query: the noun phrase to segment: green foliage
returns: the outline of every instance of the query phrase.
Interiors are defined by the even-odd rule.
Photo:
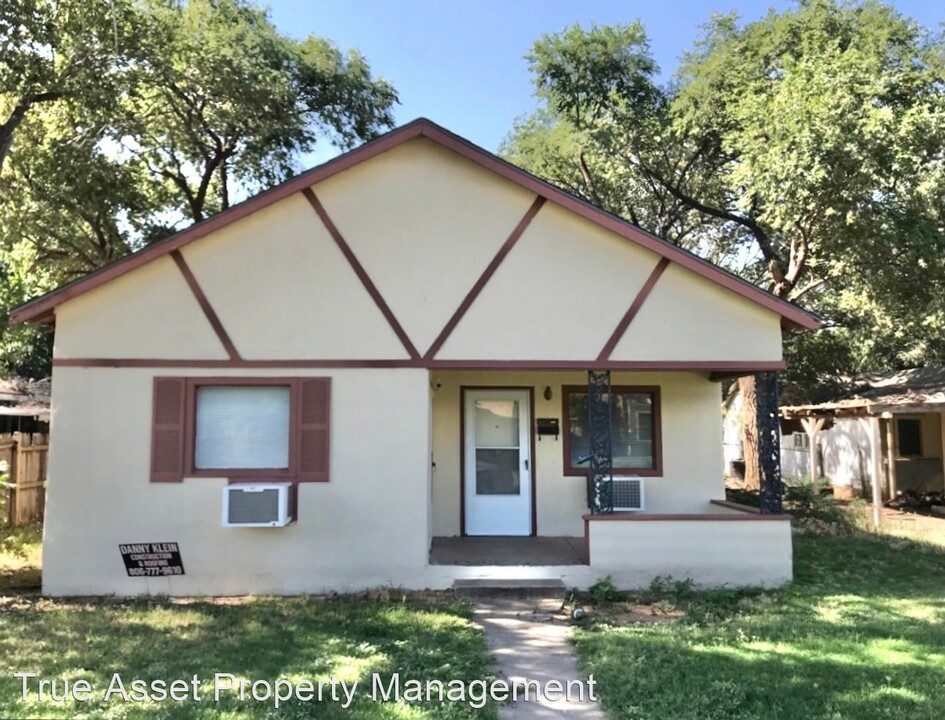
[[[569,29],[540,38],[528,57],[541,107],[534,116],[518,121],[502,150],[512,159],[659,235],[694,250],[787,298],[802,301],[827,319],[827,328],[814,336],[790,339],[785,351],[799,388],[811,387],[810,399],[834,393],[853,372],[945,361],[945,64],[945,38],[935,36],[881,2],[842,3],[831,0],[812,0],[747,24],[731,15],[713,16],[669,84],[659,85],[643,28],[638,24]]]
[[[623,594],[616,586],[609,575],[593,583],[589,589],[590,594],[595,604],[599,606],[604,606],[622,599]]]
[[[0,219],[0,262],[8,269],[0,280],[0,302],[3,312],[33,296],[100,267],[230,205],[231,195],[264,189],[296,172],[298,157],[325,140],[346,149],[392,126],[396,93],[388,83],[373,76],[366,60],[356,50],[344,54],[328,40],[313,35],[300,40],[279,33],[267,12],[248,0],[125,0],[61,3],[50,0],[0,1]],[[0,337],[0,363],[4,370],[31,374],[48,374],[49,334],[35,329],[5,329]],[[30,261],[8,257],[28,248]]]
[[[839,503],[825,482],[813,482],[806,477],[799,485],[789,487],[784,497],[784,510],[793,516],[795,524],[800,527],[827,534],[844,535],[855,535],[865,530],[865,517],[862,511],[862,501],[847,504]]]

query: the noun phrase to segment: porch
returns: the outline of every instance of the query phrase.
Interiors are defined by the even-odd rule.
[[[485,566],[555,566],[586,565],[588,560],[586,543],[584,537],[519,537],[482,536],[478,537],[433,537],[429,561],[431,565]]]

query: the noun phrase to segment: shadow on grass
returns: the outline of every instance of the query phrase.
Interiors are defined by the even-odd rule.
[[[379,673],[386,682],[392,672],[400,673],[401,683],[409,679],[473,680],[489,677],[490,660],[480,634],[469,624],[466,607],[454,604],[428,605],[351,599],[284,598],[258,600],[237,604],[102,601],[93,604],[24,600],[0,609],[0,717],[72,717],[78,710],[96,716],[120,710],[122,716],[166,718],[256,716],[276,715],[271,702],[239,701],[235,693],[224,694],[219,703],[212,702],[212,673],[224,672],[248,679],[328,680],[331,674],[350,683],[359,680],[359,693],[353,706],[345,711],[339,703],[327,702],[317,705],[292,701],[279,707],[278,717],[361,718],[496,718],[494,706],[477,711],[461,703],[373,703],[370,697],[372,673]],[[20,681],[10,675],[22,670],[50,678],[90,679],[99,699],[115,672],[127,682],[134,678],[170,680],[198,675],[202,680],[202,702],[154,704],[121,708],[108,707],[121,702],[56,705],[19,702]]]
[[[734,719],[750,718],[817,719],[940,718],[945,699],[945,551],[921,543],[866,535],[845,538],[804,533],[795,537],[795,583],[777,592],[693,592],[677,600],[687,609],[687,619],[673,624],[590,629],[578,633],[577,646],[586,671],[593,672],[603,699],[615,718]]]

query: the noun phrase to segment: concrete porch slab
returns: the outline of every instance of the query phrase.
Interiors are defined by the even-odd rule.
[[[433,537],[430,555],[430,565],[489,566],[567,566],[588,564],[584,537],[506,537],[478,536],[474,537]]]

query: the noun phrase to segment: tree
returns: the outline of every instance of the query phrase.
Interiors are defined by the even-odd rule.
[[[714,231],[699,230],[698,249],[716,246],[714,257],[783,298],[809,302],[817,309],[838,310],[837,295],[846,286],[861,288],[893,255],[924,255],[941,240],[943,214],[929,215],[935,197],[919,198],[930,182],[929,168],[941,168],[945,126],[943,108],[942,43],[888,6],[871,2],[855,5],[811,0],[790,11],[770,14],[760,21],[741,26],[733,15],[712,17],[695,49],[686,56],[671,85],[658,87],[653,65],[644,61],[613,62],[646,51],[638,27],[574,29],[540,39],[530,57],[537,90],[554,122],[578,138],[581,154],[619,165],[619,175],[633,178],[632,188],[656,187],[710,224]],[[873,303],[895,307],[895,297],[876,285],[868,293]],[[659,210],[651,217],[637,213],[646,228],[660,233]],[[757,452],[757,431],[746,425],[746,453]],[[631,201],[659,208],[657,191]],[[746,397],[755,397],[754,377],[740,381]],[[752,456],[747,458],[749,482],[758,481]],[[593,114],[576,119],[576,107],[593,108]],[[907,232],[907,225],[924,226],[928,235]],[[852,313],[864,321],[871,315],[860,305]],[[511,142],[518,147],[525,140],[518,131]],[[845,318],[828,317],[832,324]]]
[[[296,172],[299,155],[323,141],[347,148],[392,125],[396,94],[389,84],[373,76],[367,63],[358,52],[341,53],[330,41],[314,36],[298,41],[280,34],[265,12],[247,0],[118,0],[86,3],[45,0],[0,1],[0,211],[0,299],[3,310],[119,258],[175,231],[184,221],[198,221],[230,205],[232,194],[264,189]],[[42,330],[5,328],[0,326],[0,366],[22,370],[48,367],[51,346]]]
[[[135,12],[132,4],[126,0],[111,2],[55,2],[51,0],[0,0],[0,171],[13,145],[14,136],[30,113],[41,107],[58,101],[79,102],[107,111],[116,100],[124,79],[133,66],[134,46],[128,42]]]
[[[180,209],[194,222],[230,206],[234,181],[249,189],[264,188],[283,180],[297,170],[297,157],[325,138],[344,148],[371,138],[393,124],[392,109],[398,98],[387,82],[373,78],[365,59],[355,51],[344,56],[330,41],[312,35],[300,42],[280,34],[265,11],[244,0],[191,0],[187,3],[150,0],[143,34],[151,47],[135,92],[123,105],[123,113],[115,129],[116,140],[179,198]]]

